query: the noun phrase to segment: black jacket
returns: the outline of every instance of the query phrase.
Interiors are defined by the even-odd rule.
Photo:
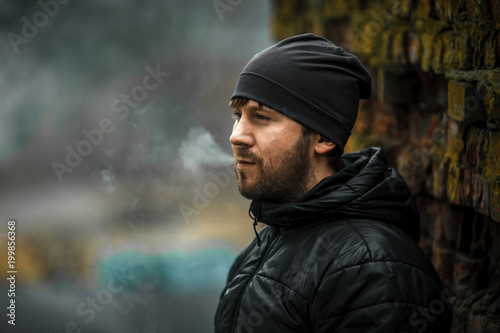
[[[261,246],[257,238],[238,256],[230,271],[227,284],[222,293],[215,318],[215,332],[385,332],[448,332],[451,324],[451,312],[444,288],[433,266],[418,245],[420,230],[418,212],[404,180],[394,169],[388,168],[380,148],[370,148],[359,152],[343,155],[346,167],[334,175],[323,180],[297,202],[288,204],[278,204],[253,200],[250,210],[259,221],[267,224],[259,234]]]

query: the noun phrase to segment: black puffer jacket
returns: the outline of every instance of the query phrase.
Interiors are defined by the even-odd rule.
[[[267,225],[260,233],[261,245],[255,240],[238,256],[229,274],[227,285],[222,294],[215,318],[215,332],[319,332],[448,332],[451,324],[451,312],[444,288],[433,266],[417,244],[419,240],[419,215],[404,180],[393,169],[388,168],[379,148],[371,148],[343,156],[347,166],[336,174],[323,180],[296,203],[276,204],[258,201],[252,202],[250,209],[256,218]]]

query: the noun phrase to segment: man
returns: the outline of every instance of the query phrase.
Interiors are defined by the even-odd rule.
[[[451,324],[450,306],[443,286],[433,266],[418,245],[420,234],[419,215],[408,188],[400,175],[387,165],[380,148],[371,148],[358,152],[341,155],[356,118],[359,98],[368,98],[371,93],[371,76],[355,57],[323,38],[310,33],[286,39],[254,56],[240,75],[230,105],[236,120],[230,140],[233,148],[238,189],[243,196],[251,200],[250,215],[255,221],[267,224],[253,242],[238,256],[232,267],[215,316],[215,332],[448,332]]]

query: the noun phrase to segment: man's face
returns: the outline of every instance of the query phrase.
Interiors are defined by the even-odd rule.
[[[303,135],[303,126],[295,121],[275,111],[264,106],[259,107],[257,102],[251,100],[239,109],[233,109],[235,122],[230,140],[233,150],[238,189],[243,196],[249,199],[265,199],[278,202],[291,202],[296,200],[307,192],[312,179],[311,156],[313,150],[309,135]]]

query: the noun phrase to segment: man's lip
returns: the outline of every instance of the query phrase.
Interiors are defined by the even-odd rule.
[[[255,165],[255,162],[253,162],[242,160],[237,160],[237,164],[236,166],[237,170],[242,170],[251,167],[253,165]]]
[[[244,164],[255,164],[255,162],[248,161],[244,160],[239,160],[238,158],[237,163],[241,164],[239,163]]]

